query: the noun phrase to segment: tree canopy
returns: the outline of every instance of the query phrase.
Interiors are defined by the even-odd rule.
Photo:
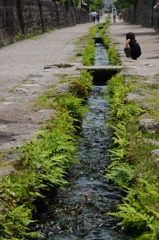
[[[92,11],[96,11],[94,10],[101,9],[103,6],[103,0],[86,0],[84,1],[88,6],[89,4],[89,6],[91,10]]]
[[[124,8],[128,6],[137,4],[138,0],[115,0],[114,3],[114,4],[116,7],[117,8]]]

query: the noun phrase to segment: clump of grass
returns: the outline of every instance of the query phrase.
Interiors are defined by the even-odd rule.
[[[88,42],[86,47],[84,51],[83,58],[82,56],[82,61],[83,65],[88,66],[90,66],[94,64],[95,58],[95,49],[94,47],[95,41],[94,37],[95,38],[97,31],[98,33],[98,28],[99,27],[95,26],[91,28],[88,36]]]
[[[83,56],[82,63],[83,61],[83,65],[88,66],[90,66],[94,64],[95,58],[95,50],[94,48],[95,40],[90,38],[90,39],[86,48],[85,49]]]
[[[154,139],[158,139],[157,133],[142,133],[139,129],[139,118],[143,112],[145,113],[137,104],[127,101],[126,94],[133,89],[133,85],[125,82],[124,78],[121,76],[115,76],[108,83],[108,90],[110,98],[110,102],[111,116],[109,124],[113,135],[111,142],[110,157],[111,155],[112,162],[108,168],[106,176],[111,179],[117,184],[118,184],[125,193],[122,204],[118,205],[117,213],[107,213],[115,216],[119,219],[122,229],[132,230],[133,228],[134,239],[138,240],[147,239],[157,240],[159,237],[158,225],[159,227],[159,211],[158,207],[159,199],[158,195],[159,189],[158,181],[159,177],[158,166],[151,154],[152,150],[156,149],[156,145],[145,140],[148,136]]]
[[[56,94],[54,90],[49,90],[42,95],[37,98],[36,99],[34,103],[33,101],[32,105],[31,103],[29,107],[31,109],[37,110],[44,109],[49,109],[54,108],[54,101],[53,101],[55,98]]]
[[[114,46],[109,46],[107,51],[109,59],[110,65],[120,65],[120,61],[118,57],[118,52],[116,51]]]
[[[82,72],[80,77],[75,80],[77,81],[71,81],[70,84],[70,90],[80,98],[84,98],[82,99],[87,100],[90,92],[91,92],[92,88],[93,78],[87,71],[84,71]]]

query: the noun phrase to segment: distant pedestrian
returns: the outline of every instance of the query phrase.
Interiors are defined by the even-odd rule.
[[[116,9],[113,9],[112,13],[113,15],[113,23],[116,23],[116,16],[117,14]]]
[[[92,21],[94,24],[95,22],[95,18],[96,20],[97,13],[95,11],[91,13]]]
[[[137,42],[135,38],[135,34],[132,32],[130,32],[126,34],[126,44],[124,50],[124,51],[126,55],[126,57],[129,57],[135,60],[137,60],[137,59],[141,54],[141,49],[139,43]]]
[[[118,15],[119,21],[121,21],[121,11]]]
[[[98,24],[100,20],[100,15],[101,14],[97,13],[96,17]]]

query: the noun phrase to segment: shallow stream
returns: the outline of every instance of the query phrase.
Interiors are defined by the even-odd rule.
[[[104,66],[109,65],[108,55],[107,54],[105,47],[104,48],[103,44],[99,43],[96,43],[95,46],[95,64],[93,65],[100,66]]]
[[[48,211],[41,216],[39,223],[35,226],[35,230],[43,235],[44,239],[53,240],[127,240],[131,238],[120,230],[114,217],[104,214],[110,212],[115,211],[117,205],[120,201],[121,192],[118,187],[113,185],[104,175],[105,175],[106,168],[110,161],[107,151],[109,147],[110,135],[106,125],[106,121],[109,117],[107,100],[102,96],[104,91],[106,90],[106,86],[94,86],[93,90],[88,100],[88,104],[89,112],[87,112],[83,121],[82,130],[82,138],[79,144],[79,148],[77,156],[78,160],[78,164],[73,165],[69,174],[69,187],[65,190],[60,190],[55,203],[50,206]],[[95,65],[109,65],[108,58],[103,53],[103,46],[101,49],[101,45],[97,45],[96,53],[97,59]]]
[[[45,236],[45,239],[54,240],[124,240],[131,239],[118,229],[116,219],[104,213],[115,210],[116,206],[119,203],[121,191],[117,187],[110,183],[108,179],[104,177],[106,167],[110,161],[107,153],[110,137],[105,122],[105,120],[109,117],[108,112],[108,106],[107,101],[103,98],[101,93],[107,86],[95,86],[92,93],[89,98],[88,105],[90,111],[86,113],[85,119],[83,120],[82,133],[83,137],[79,144],[78,158],[79,164],[72,166],[70,174],[70,182],[69,186],[65,191],[61,190],[59,193],[55,203],[50,207],[49,211],[42,216],[41,223],[36,225],[37,230]]]

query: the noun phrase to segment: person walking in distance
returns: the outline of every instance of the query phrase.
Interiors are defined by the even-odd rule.
[[[96,17],[97,19],[98,24],[100,20],[100,15],[101,14],[97,13]]]
[[[118,15],[119,21],[121,21],[121,11]]]
[[[116,23],[116,13],[117,15],[116,10],[114,7],[112,10],[113,19],[113,23]]]
[[[96,20],[97,13],[95,11],[91,13],[92,21],[94,24],[95,22],[95,18]]]

